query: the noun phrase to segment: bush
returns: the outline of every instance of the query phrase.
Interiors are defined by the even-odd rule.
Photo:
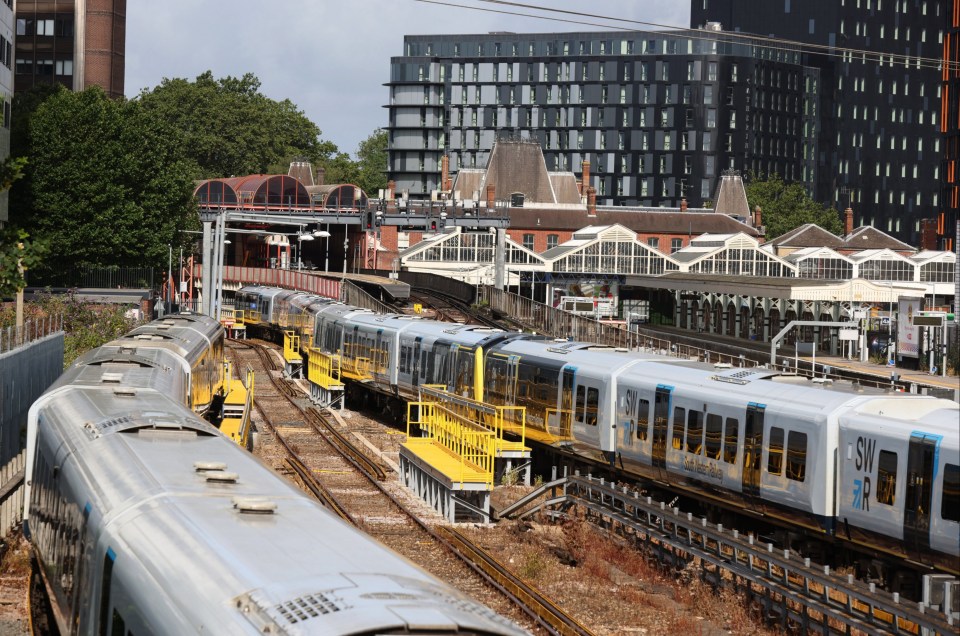
[[[137,326],[140,322],[126,317],[126,312],[133,307],[129,305],[104,305],[80,301],[69,295],[42,294],[37,301],[26,303],[24,307],[24,320],[38,320],[45,319],[49,316],[61,316],[65,333],[64,369],[85,352],[120,336]],[[11,306],[6,306],[0,313],[0,327],[4,328],[15,323],[15,309]]]

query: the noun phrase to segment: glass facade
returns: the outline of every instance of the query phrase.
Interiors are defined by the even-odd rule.
[[[801,63],[818,69],[822,79],[818,139],[821,172],[813,176],[815,184],[814,198],[840,209],[849,206],[863,211],[863,222],[912,245],[920,245],[921,221],[939,214],[939,243],[935,249],[950,249],[949,238],[955,232],[947,219],[956,220],[957,198],[953,189],[952,208],[941,204],[941,167],[943,153],[939,112],[953,109],[952,126],[957,123],[957,93],[946,93],[945,80],[956,85],[960,72],[955,70],[950,80],[933,60],[956,54],[956,39],[950,40],[951,23],[955,39],[958,26],[958,0],[873,0],[807,0],[803,2],[757,2],[753,0],[706,0],[691,3],[691,27],[717,22],[726,30],[760,34],[828,47],[831,55],[818,55],[816,49],[802,56]]]
[[[591,184],[596,188],[598,205],[678,206],[682,196],[695,208],[710,199],[722,170],[731,168],[781,176],[813,185],[816,178],[820,88],[817,70],[800,64],[800,53],[790,48],[771,50],[747,40],[736,43],[687,38],[671,33],[582,33],[554,34],[506,34],[405,37],[404,56],[391,59],[389,118],[389,177],[412,196],[425,198],[439,186],[441,156],[449,154],[451,168],[484,167],[497,136],[534,139],[541,144],[548,169],[579,172],[584,159],[591,161]]]

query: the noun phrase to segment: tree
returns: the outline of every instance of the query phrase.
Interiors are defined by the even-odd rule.
[[[759,205],[762,209],[762,216],[766,231],[767,240],[775,238],[805,224],[814,224],[834,234],[842,234],[842,225],[837,211],[829,207],[821,205],[809,197],[800,183],[785,183],[776,173],[765,179],[759,178],[752,172],[747,175],[745,188],[748,201],[751,210]]]
[[[24,273],[42,262],[43,257],[49,251],[46,242],[29,240],[29,236],[24,230],[9,227],[0,231],[0,298],[12,297],[26,286]]]
[[[47,264],[55,269],[75,265],[164,265],[169,245],[179,246],[190,241],[179,230],[197,226],[196,208],[192,195],[197,167],[185,157],[183,137],[156,113],[137,102],[109,100],[102,90],[96,87],[80,92],[61,91],[49,97],[37,109],[31,120],[32,170],[31,193],[36,211],[35,232],[57,247]]]
[[[12,104],[11,139],[11,156],[27,157],[32,155],[31,123],[33,116],[42,103],[52,96],[66,90],[60,83],[40,84],[26,91],[19,91],[14,95]],[[9,195],[9,215],[11,224],[24,228],[33,228],[36,214],[32,193],[32,183],[33,167],[28,163],[23,168],[22,175],[11,187]]]
[[[290,100],[274,101],[260,93],[260,80],[249,73],[240,78],[228,77],[217,80],[208,70],[192,81],[180,78],[165,79],[154,90],[144,90],[137,99],[143,107],[169,123],[179,131],[189,155],[199,167],[198,178],[211,178],[286,171],[291,159],[299,156],[316,164],[337,151],[335,144],[319,140],[321,132]]]
[[[377,129],[368,138],[361,142],[357,152],[357,163],[359,175],[357,183],[369,196],[376,196],[379,189],[386,189],[387,185],[386,173],[388,166],[388,133],[382,129]]]

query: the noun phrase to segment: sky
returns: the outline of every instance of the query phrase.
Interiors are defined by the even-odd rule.
[[[254,73],[261,82],[261,92],[273,100],[289,99],[322,130],[321,139],[335,143],[341,151],[354,155],[360,142],[386,123],[390,58],[402,54],[404,35],[481,34],[493,31],[550,32],[610,30],[613,25],[640,30],[655,28],[621,21],[628,20],[681,27],[689,26],[690,0],[528,0],[522,4],[589,13],[616,19],[612,20],[549,13],[477,0],[422,1],[412,0],[132,0],[127,3],[126,65],[125,91],[128,98],[157,86],[165,78],[194,78],[209,69],[216,78]],[[588,25],[515,15],[521,13],[592,23]],[[510,11],[514,16],[494,12]]]

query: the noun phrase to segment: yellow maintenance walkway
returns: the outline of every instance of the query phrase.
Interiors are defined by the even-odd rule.
[[[403,483],[453,523],[460,521],[488,521],[490,516],[490,496],[496,474],[511,475],[524,474],[528,484],[530,450],[521,442],[505,440],[504,433],[508,428],[523,433],[525,410],[521,407],[495,407],[447,392],[443,386],[428,385],[420,387],[421,401],[408,403],[407,440],[400,448],[400,473]],[[421,437],[411,436],[412,429],[417,429]]]
[[[225,394],[223,406],[223,416],[219,427],[221,432],[239,445],[252,451],[253,447],[250,422],[254,388],[254,371],[248,368],[244,380],[234,378],[229,364],[226,366]]]

